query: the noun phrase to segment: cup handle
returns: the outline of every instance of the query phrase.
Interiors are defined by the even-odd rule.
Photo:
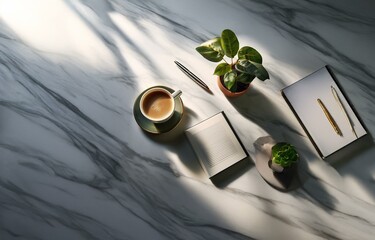
[[[182,91],[180,90],[176,90],[178,91],[174,91],[172,94],[172,98],[176,98],[180,96],[182,93]]]

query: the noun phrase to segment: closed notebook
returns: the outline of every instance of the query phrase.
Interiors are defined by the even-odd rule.
[[[223,111],[201,122],[186,130],[185,133],[190,143],[204,170],[210,178],[249,156],[230,124]]]

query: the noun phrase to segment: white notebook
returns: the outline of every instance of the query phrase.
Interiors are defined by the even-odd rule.
[[[322,158],[326,158],[341,149],[367,134],[367,132],[341,90],[325,66],[317,71],[289,86],[282,90],[282,94],[314,145]],[[317,101],[318,97],[323,102],[341,131],[342,135],[337,134],[319,105]],[[331,86],[335,88],[340,99],[357,135],[357,137],[353,132],[343,110],[340,107],[332,93]]]
[[[249,156],[234,131],[224,113],[225,112],[221,112],[201,122],[186,130],[185,133],[201,164],[204,170],[210,178],[236,163]]]

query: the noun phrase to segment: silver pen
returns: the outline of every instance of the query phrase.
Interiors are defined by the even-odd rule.
[[[350,126],[353,133],[356,137],[357,139],[358,137],[356,133],[352,123],[346,110],[342,103],[340,98],[337,93],[336,89],[331,85],[331,91],[337,103],[341,109],[344,114],[349,125]]]
[[[174,61],[174,62],[180,70],[184,73],[191,79],[201,87],[210,93],[212,93],[208,86],[199,78],[193,73],[180,63],[178,61]]]

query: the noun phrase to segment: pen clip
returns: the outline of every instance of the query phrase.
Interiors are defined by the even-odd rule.
[[[338,96],[337,92],[333,86],[331,84],[331,91],[334,97],[337,102],[340,102],[340,100]]]

